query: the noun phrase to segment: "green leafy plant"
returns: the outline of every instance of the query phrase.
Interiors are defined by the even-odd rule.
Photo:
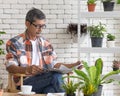
[[[114,79],[107,78],[110,77],[112,75],[120,73],[120,70],[114,71],[109,72],[109,73],[103,75],[103,77],[101,73],[102,73],[103,62],[101,58],[98,58],[95,63],[95,65],[91,66],[89,66],[87,62],[83,62],[83,65],[85,69],[85,71],[80,70],[76,69],[74,71],[76,74],[76,76],[71,76],[71,78],[78,78],[79,80],[80,85],[79,88],[83,91],[84,95],[90,95],[98,91],[98,88],[100,85],[110,83],[114,81]]]
[[[115,40],[115,36],[109,33],[107,36],[107,41],[114,41]]]
[[[104,23],[103,25],[100,21],[98,25],[92,25],[88,27],[88,31],[90,32],[90,36],[93,37],[104,37],[104,33],[102,32],[106,32],[106,28]]]
[[[88,0],[87,3],[88,4],[95,4],[97,0]]]
[[[71,80],[70,82],[64,82],[63,87],[65,89],[66,95],[68,95],[73,96],[71,95],[75,94],[75,92],[79,85],[79,83],[75,83]]]
[[[117,4],[120,4],[120,0],[117,0]]]
[[[4,49],[2,48],[0,48],[0,55],[6,54],[4,52]],[[1,38],[0,41],[0,46],[4,44],[4,42]],[[6,32],[2,31],[0,31],[0,37],[2,34],[6,34]]]
[[[0,89],[4,88],[3,87],[3,82],[1,77],[0,79]],[[0,55],[6,54],[4,52],[4,49],[0,47]],[[1,38],[0,41],[0,46],[4,44],[4,42]],[[3,33],[4,34],[7,32],[1,31],[0,32],[0,37]]]

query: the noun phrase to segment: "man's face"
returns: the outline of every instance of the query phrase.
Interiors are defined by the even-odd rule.
[[[46,26],[45,23],[45,19],[42,20],[36,19],[36,21],[31,23],[28,21],[26,21],[26,25],[30,36],[37,37],[35,36],[40,36],[41,31],[42,33],[42,28],[43,30]]]

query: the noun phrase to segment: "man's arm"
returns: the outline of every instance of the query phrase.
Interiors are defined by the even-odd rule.
[[[29,75],[34,75],[40,72],[42,72],[42,69],[41,69],[37,66],[34,65],[30,66],[23,67],[14,65],[10,65],[10,66],[6,68],[8,72],[13,73],[19,73]]]
[[[18,54],[17,53],[18,50],[16,48],[17,44],[16,47],[13,42],[9,41],[6,43],[6,52],[7,50],[6,59],[6,68],[8,72],[13,73],[19,73],[32,75],[37,74],[37,73],[42,71],[39,67],[34,65],[30,66],[27,65],[29,64],[24,64],[23,68],[22,66],[19,66],[20,62],[19,63],[17,59],[16,59]]]
[[[80,64],[81,68],[82,68],[81,62],[79,61],[77,61],[77,62],[69,64],[60,63],[56,63],[54,66],[54,68],[60,68],[61,65],[63,65],[69,68],[72,68],[78,66],[78,68]]]

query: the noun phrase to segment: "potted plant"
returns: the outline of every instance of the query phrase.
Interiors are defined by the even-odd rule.
[[[103,4],[104,11],[113,11],[115,2],[112,0],[102,0]]]
[[[116,11],[120,11],[120,0],[116,0],[115,3],[114,11],[115,10]]]
[[[77,33],[78,28],[78,24],[76,23],[70,23],[67,28],[67,33],[69,33],[74,36],[77,35],[78,31]],[[82,36],[83,33],[84,34],[88,33],[87,32],[87,24],[80,24],[81,32],[80,30]]]
[[[65,92],[66,96],[76,96],[75,92],[77,89],[79,85],[79,83],[75,83],[71,80],[70,82],[64,82],[63,87],[65,90]]]
[[[104,35],[103,31],[104,32],[106,32],[106,28],[104,23],[103,25],[100,21],[98,25],[92,25],[88,27],[88,31],[90,32],[91,42],[92,43],[92,47],[102,47],[102,43]]]
[[[70,33],[74,42],[76,42],[78,39],[78,33],[77,35],[78,31],[78,24],[76,23],[70,23],[67,28],[67,33]],[[81,28],[80,32],[80,36],[83,37],[81,40],[83,40],[84,37],[85,35],[86,37],[87,31],[87,24],[85,23],[81,24],[80,25],[80,30]]]
[[[103,62],[101,58],[98,58],[95,63],[96,64],[92,66],[88,66],[91,65],[86,62],[83,62],[83,65],[85,69],[84,71],[82,70],[75,69],[74,71],[76,74],[76,76],[71,76],[71,78],[75,78],[79,79],[80,87],[79,85],[80,91],[81,89],[84,95],[85,96],[96,96],[97,93],[97,96],[101,96],[101,90],[98,88],[102,88],[102,84],[106,84],[110,83],[114,81],[115,80],[107,77],[109,77],[115,74],[116,74],[120,73],[120,70],[114,71],[112,71],[108,73],[103,75],[101,74],[102,72]]]
[[[107,39],[107,47],[114,47],[115,45],[115,36],[109,33],[108,32]]]
[[[97,0],[88,0],[87,3],[88,7],[88,11],[91,12],[95,11],[96,1]]]
[[[0,79],[0,96],[2,96],[3,92],[3,83],[1,77]],[[4,52],[4,49],[0,47],[0,55],[6,54]],[[1,38],[0,41],[0,46],[4,44],[4,42]],[[4,31],[0,31],[0,35],[5,34],[5,32]]]
[[[114,60],[113,63],[113,67],[112,65],[113,71],[119,70],[120,66],[120,61]]]
[[[120,0],[117,0],[117,4],[120,4]]]
[[[0,55],[6,54],[4,52],[4,49],[2,48],[0,48]],[[4,42],[1,38],[0,41],[0,46],[4,44]],[[1,31],[0,30],[0,35],[5,34],[7,32]]]

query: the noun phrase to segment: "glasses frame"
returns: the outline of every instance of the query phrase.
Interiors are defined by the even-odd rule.
[[[45,29],[46,27],[46,25],[45,24],[41,25],[39,24],[37,25],[33,23],[31,23],[32,25],[38,29]]]

